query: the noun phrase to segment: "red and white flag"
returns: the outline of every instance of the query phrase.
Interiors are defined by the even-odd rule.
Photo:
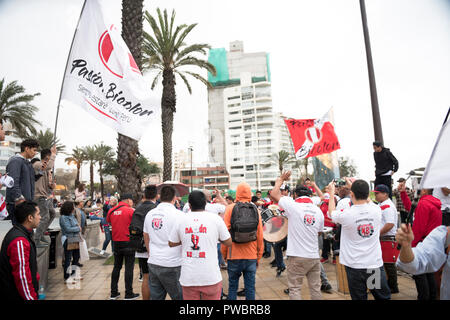
[[[334,130],[334,127],[329,118],[328,113],[320,119],[304,119],[300,120],[290,119],[284,120],[287,126],[294,146],[295,154],[297,159],[301,159],[309,157],[314,157],[323,154],[330,153],[341,148]]]
[[[150,86],[145,83],[142,75],[135,61],[123,39],[114,25],[106,22],[102,12],[101,5],[98,0],[86,0],[85,6],[80,19],[65,72],[63,89],[61,98],[65,106],[77,105],[102,122],[124,135],[134,139],[139,140],[145,130],[160,111],[160,100],[151,94]]]

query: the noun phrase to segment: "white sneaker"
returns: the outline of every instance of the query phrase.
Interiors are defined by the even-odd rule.
[[[69,284],[74,284],[77,282],[71,277],[70,277],[64,281],[66,282],[64,283]]]
[[[100,253],[100,255],[104,255],[105,251],[106,250],[101,250]]]

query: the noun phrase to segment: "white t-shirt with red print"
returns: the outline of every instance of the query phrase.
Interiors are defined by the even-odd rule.
[[[324,217],[322,211],[315,205],[309,197],[301,197],[295,200],[287,196],[282,196],[279,202],[279,206],[283,208],[288,219],[288,241],[286,255],[305,258],[319,258],[319,252],[318,233],[323,231],[324,227]]]
[[[180,280],[181,286],[204,286],[217,284],[222,281],[222,277],[218,263],[217,248],[217,240],[224,241],[231,237],[229,232],[222,218],[215,213],[204,211],[201,212],[195,211],[188,214],[182,215],[181,219],[178,220],[169,237],[169,241],[176,243],[181,242],[181,254],[182,260]]]
[[[342,225],[340,244],[340,253],[339,255],[340,263],[346,266],[357,269],[368,269],[381,267],[383,264],[381,248],[379,237],[382,226],[381,218],[382,218],[380,207],[371,202],[360,205],[354,205],[343,210],[336,210],[331,213],[331,217],[334,223],[338,223]]]
[[[379,205],[382,211],[382,217],[381,228],[383,228],[385,224],[390,223],[394,224],[394,226],[387,232],[382,235],[383,236],[395,236],[397,229],[398,219],[398,215],[396,207],[392,201],[388,197],[388,199],[381,203]]]

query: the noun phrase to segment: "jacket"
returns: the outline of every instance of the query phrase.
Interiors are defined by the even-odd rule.
[[[383,147],[381,152],[374,152],[375,168],[376,168],[375,175],[377,176],[386,173],[391,170],[394,172],[397,172],[399,166],[398,161],[395,157],[391,152],[389,148],[385,148]]]
[[[257,237],[256,241],[245,243],[237,243],[233,242],[231,248],[229,248],[223,245],[221,247],[222,254],[224,258],[228,260],[249,259],[255,259],[259,261],[263,254],[264,249],[263,230],[261,216],[259,216],[259,221],[257,229]],[[243,182],[237,186],[236,193],[236,202],[251,202],[252,193],[250,187],[247,183]],[[225,211],[224,220],[228,230],[231,230],[231,214],[235,205],[234,203],[227,206]]]
[[[119,202],[118,205],[110,209],[107,216],[106,221],[111,224],[112,230],[112,240],[117,241],[124,242],[129,241],[129,228],[134,211],[129,205],[123,202]]]
[[[38,271],[37,262],[36,247],[32,238],[33,234],[33,230],[28,230],[20,224],[15,224],[6,235],[3,241],[0,252],[0,301],[9,300],[21,301],[26,300],[38,300],[39,282],[40,277]]]
[[[423,241],[428,234],[435,228],[442,225],[442,220],[441,201],[433,196],[431,195],[423,195],[420,199],[415,210],[414,214],[414,218],[413,222],[412,229],[414,235],[414,239],[411,245],[412,247],[416,247],[418,243]]]
[[[66,238],[71,238],[76,237],[81,230],[77,220],[75,216],[73,215],[68,216],[62,215],[59,220],[61,229],[62,235],[68,237]]]
[[[9,159],[6,168],[6,173],[14,179],[14,187],[6,189],[6,203],[14,203],[16,199],[23,195],[26,200],[32,201],[34,200],[35,184],[35,172],[33,167],[30,161],[18,154],[14,156]]]

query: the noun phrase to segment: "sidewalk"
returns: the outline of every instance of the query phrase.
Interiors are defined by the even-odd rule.
[[[48,289],[46,293],[46,300],[105,300],[109,299],[110,291],[110,282],[113,265],[104,265],[106,259],[91,256],[90,260],[84,263],[84,265],[81,269],[81,273],[84,279],[79,281],[74,285],[68,285],[64,284],[61,259],[58,259],[56,269],[49,270]],[[278,278],[276,278],[276,269],[269,266],[273,258],[273,254],[271,258],[262,259],[256,275],[256,300],[289,300],[288,295],[283,292],[287,287],[287,280],[286,271]],[[417,295],[414,280],[408,275],[399,272],[398,279],[400,293],[391,295],[393,300],[417,300]],[[351,300],[350,295],[337,292],[336,266],[330,262],[323,265],[333,289],[333,294],[322,293],[324,300]],[[135,263],[133,288],[135,293],[141,293],[141,282],[138,281],[139,273],[139,266]],[[124,278],[124,266],[119,281],[119,288],[122,300],[125,293]],[[306,300],[310,299],[307,281],[305,278],[302,289],[302,297]],[[228,293],[228,282],[226,270],[222,270],[224,292]],[[241,278],[239,289],[244,288],[242,277]],[[369,294],[369,300],[373,300],[372,294]],[[238,297],[238,299],[244,299],[244,297]]]

